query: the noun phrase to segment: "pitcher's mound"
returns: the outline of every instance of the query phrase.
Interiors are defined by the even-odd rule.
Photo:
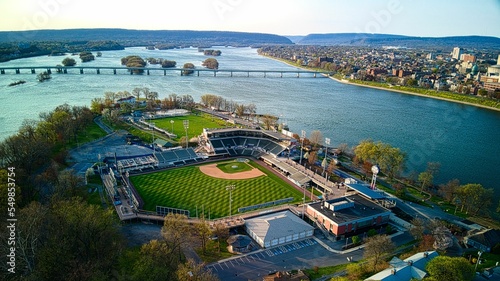
[[[226,179],[249,179],[254,178],[265,175],[265,174],[258,169],[254,168],[252,170],[248,171],[244,171],[236,173],[227,173],[221,170],[217,167],[217,164],[210,164],[208,165],[204,165],[199,167],[200,171],[207,175],[215,178]]]

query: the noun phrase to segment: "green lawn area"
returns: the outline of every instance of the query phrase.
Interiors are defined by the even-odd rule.
[[[213,178],[202,173],[197,166],[192,166],[143,175],[130,177],[131,181],[145,202],[144,210],[155,211],[157,205],[189,210],[192,216],[196,216],[196,207],[200,216],[203,207],[207,216],[210,210],[210,218],[229,216],[229,192],[225,189],[229,185],[235,185],[236,188],[232,191],[232,214],[238,214],[238,208],[291,197],[295,198],[294,202],[302,202],[302,193],[271,172],[252,161],[248,163],[262,171],[267,175],[251,179],[241,180],[229,180]]]
[[[217,164],[217,167],[224,172],[229,173],[236,173],[240,172],[249,171],[253,169],[253,167],[243,162],[229,161],[231,162],[226,162]]]
[[[206,114],[198,114],[200,115],[190,114],[192,115],[157,119],[153,121],[157,127],[164,129],[171,133],[172,127],[171,120],[174,120],[173,127],[173,132],[179,137],[174,140],[178,141],[181,137],[186,135],[186,132],[184,128],[184,121],[189,119],[188,137],[191,138],[199,135],[203,132],[203,128],[224,128],[226,125],[225,121],[219,118]]]

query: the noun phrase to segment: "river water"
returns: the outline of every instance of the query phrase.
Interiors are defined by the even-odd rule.
[[[0,76],[0,140],[15,133],[24,119],[37,119],[39,112],[46,112],[63,103],[74,105],[89,105],[93,98],[102,97],[105,91],[131,91],[136,87],[148,87],[162,98],[174,93],[180,95],[189,94],[198,102],[201,95],[211,93],[243,104],[256,103],[258,113],[268,113],[279,116],[294,132],[320,130],[324,136],[330,138],[333,146],[343,143],[353,146],[363,139],[379,140],[400,148],[408,154],[408,171],[423,171],[427,162],[441,162],[441,171],[436,181],[441,183],[457,177],[462,183],[479,183],[488,188],[495,188],[496,204],[500,191],[500,112],[493,111],[450,102],[339,83],[330,79],[303,75],[297,79],[295,74],[282,78],[268,74],[266,79],[261,73],[250,74],[249,78],[244,74],[235,74],[233,78],[226,74],[218,74],[216,78],[209,72],[194,76],[182,76],[177,72],[168,72],[164,77],[162,71],[153,72],[149,75],[112,75],[111,71],[102,70],[100,75],[92,74],[80,75],[77,69],[68,74],[53,74],[51,80],[42,83],[36,82],[36,75],[25,73],[15,74],[12,70]],[[188,61],[199,67],[206,57],[195,48],[151,51],[144,48],[128,48],[120,51],[109,51],[84,66],[120,66],[120,58],[128,55],[161,58],[177,61],[178,68]],[[217,57],[220,69],[280,70],[294,70],[295,68],[274,60],[259,56],[255,49],[221,47],[222,55]],[[22,59],[3,63],[0,66],[43,66],[60,64],[64,57],[48,57]],[[27,83],[13,87],[6,86],[17,80],[26,80]]]

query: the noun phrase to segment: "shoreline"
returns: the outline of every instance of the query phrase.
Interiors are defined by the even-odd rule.
[[[401,90],[395,89],[391,89],[369,85],[354,83],[347,80],[343,80],[336,78],[332,76],[328,76],[324,74],[321,74],[326,77],[331,79],[339,83],[348,85],[364,87],[379,90],[383,90],[397,93],[417,96],[436,99],[444,101],[462,104],[481,108],[495,111],[500,112],[500,108],[491,107],[479,104],[456,100],[450,99],[434,96],[416,93],[408,91]],[[294,67],[305,70],[312,70],[307,68],[297,66],[279,59],[268,56],[262,55],[262,56],[285,64]]]

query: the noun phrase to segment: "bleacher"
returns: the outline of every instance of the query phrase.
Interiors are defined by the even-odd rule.
[[[188,148],[186,149],[173,149],[165,151],[160,152],[162,153],[157,153],[157,157],[160,163],[165,164],[178,165],[192,163],[202,160],[201,159],[192,148]]]

